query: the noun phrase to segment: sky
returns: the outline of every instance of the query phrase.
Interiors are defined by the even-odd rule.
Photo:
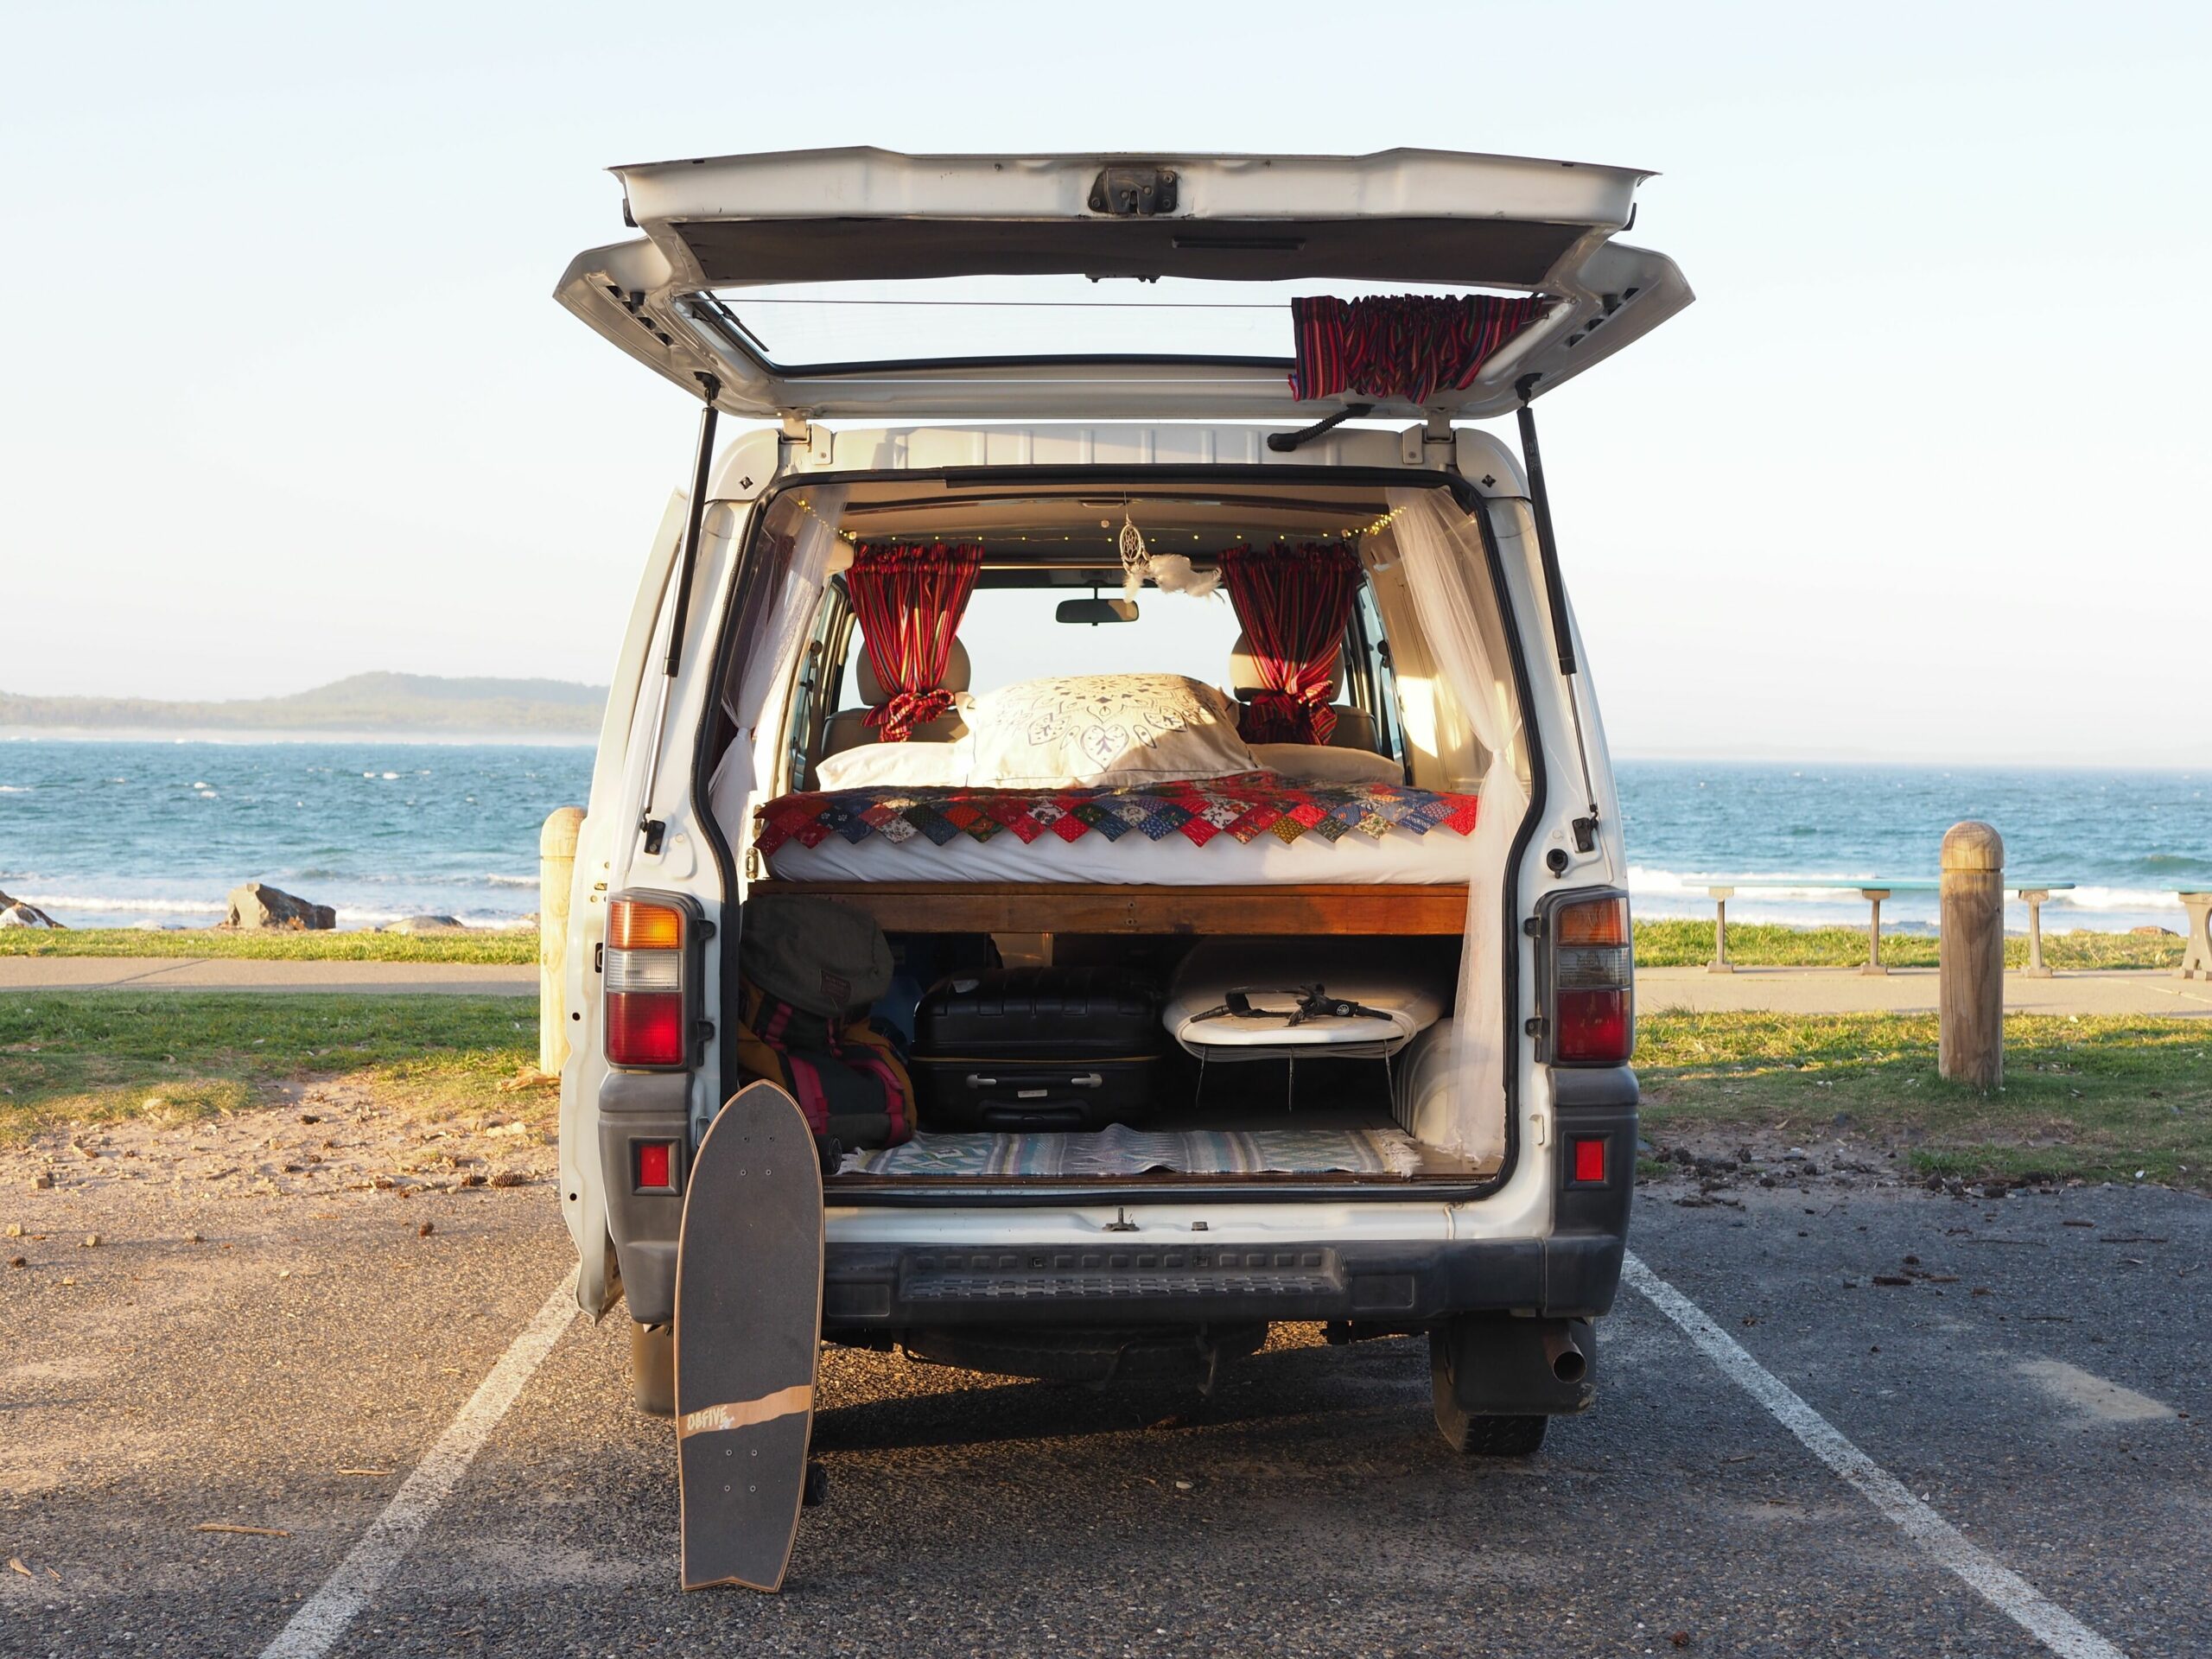
[[[1613,748],[1618,754],[2212,766],[2212,554],[2204,527],[2212,316],[2190,279],[2212,265],[2209,12],[2184,5],[1512,6],[965,5],[709,8],[41,4],[12,7],[0,108],[10,188],[0,207],[0,690],[200,698],[282,694],[365,670],[605,679],[651,533],[689,465],[696,406],[560,310],[550,291],[572,253],[625,235],[612,162],[851,143],[915,150],[1369,152],[1403,143],[1653,168],[1631,239],[1674,256],[1700,296],[1690,310],[1540,404],[1559,541]]]

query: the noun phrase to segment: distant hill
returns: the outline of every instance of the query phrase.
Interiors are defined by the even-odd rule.
[[[597,733],[607,689],[558,680],[459,677],[374,672],[357,675],[321,687],[279,697],[201,702],[69,696],[40,697],[0,692],[0,728],[87,730],[397,733],[588,737]]]

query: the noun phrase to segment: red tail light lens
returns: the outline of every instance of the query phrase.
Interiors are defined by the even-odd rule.
[[[1562,990],[1558,993],[1554,1058],[1558,1061],[1580,1064],[1626,1064],[1631,1052],[1630,992],[1624,989]]]
[[[609,1065],[629,1069],[682,1070],[689,1058],[689,995],[686,982],[686,918],[682,909],[639,899],[617,898],[610,903],[607,946],[603,959],[606,1052]]]
[[[1571,1179],[1576,1184],[1602,1185],[1606,1179],[1606,1141],[1602,1137],[1576,1137],[1572,1140]]]
[[[683,999],[681,995],[669,995],[610,993],[607,996],[607,1048],[608,1063],[617,1066],[636,1068],[681,1067],[686,1057]]]
[[[1564,900],[1554,906],[1549,918],[1550,961],[1547,980],[1549,1060],[1556,1065],[1624,1065],[1631,1056],[1634,1040],[1632,946],[1627,895],[1609,893]]]
[[[645,1141],[633,1143],[635,1161],[635,1188],[641,1192],[673,1192],[675,1188],[675,1143],[668,1141]]]

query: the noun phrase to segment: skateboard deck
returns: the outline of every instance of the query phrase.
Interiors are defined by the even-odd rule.
[[[823,1256],[823,1189],[818,1156],[808,1124],[791,1095],[772,1083],[756,1081],[734,1096],[713,1120],[692,1163],[679,1235],[674,1335],[683,1588],[734,1583],[768,1592],[779,1590],[789,1562],[805,1490],[821,1318]]]

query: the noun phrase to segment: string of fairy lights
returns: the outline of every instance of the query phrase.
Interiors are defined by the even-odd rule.
[[[817,512],[810,498],[796,498],[798,505],[807,516],[858,551],[874,544]],[[1342,540],[1353,541],[1381,533],[1389,526],[1403,509],[1395,507],[1364,524],[1344,527],[1334,532]],[[993,537],[997,542],[1026,544],[1033,542],[1071,543],[1077,538],[1071,533],[1057,537],[1021,535]],[[1243,531],[1235,532],[1235,540],[1240,543],[1246,539]],[[1204,542],[1205,535],[1194,532],[1192,536],[1192,542]],[[1111,528],[1108,521],[1102,520],[1102,529]]]

